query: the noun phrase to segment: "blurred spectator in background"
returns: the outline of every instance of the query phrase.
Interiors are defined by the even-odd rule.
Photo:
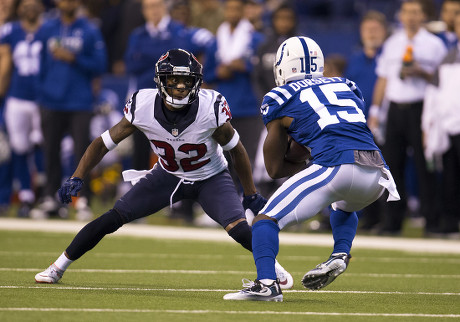
[[[7,131],[12,152],[13,177],[19,181],[19,189],[18,198],[21,203],[18,212],[18,217],[28,217],[31,208],[35,200],[35,196],[32,185],[33,159],[33,153],[43,141],[43,137],[41,129],[39,107],[36,102],[37,96],[37,77],[39,70],[40,53],[43,44],[35,36],[42,23],[41,18],[43,7],[41,0],[19,0],[17,10],[19,20],[5,25],[1,28],[0,41],[0,60],[12,68],[1,68],[0,77],[2,84],[2,92],[9,85],[5,105],[5,119]],[[37,170],[41,173],[41,185],[44,185],[43,160],[39,161]]]
[[[129,37],[132,31],[145,23],[141,10],[141,0],[89,0],[85,0],[84,4],[87,9],[89,15],[99,26],[105,42],[107,50],[109,71],[116,76],[123,76],[125,73],[125,65],[123,60],[123,56],[125,52]]]
[[[16,15],[15,8],[15,4],[16,0],[0,0],[0,26],[6,23],[15,19],[15,13]]]
[[[370,10],[364,14],[360,24],[360,36],[362,49],[356,52],[349,58],[347,68],[345,72],[345,77],[354,80],[361,90],[365,101],[364,112],[366,119],[368,118],[368,113],[372,100],[375,83],[377,79],[376,66],[377,59],[380,54],[382,45],[387,36],[387,22],[384,14],[374,10]],[[381,215],[381,208],[385,202],[385,196],[382,197],[358,213],[360,220],[360,229],[367,230],[373,229],[380,221]],[[380,118],[380,123],[382,127],[386,115],[387,105],[384,102],[382,108],[378,110],[385,115]],[[381,149],[382,147],[382,140],[380,135],[376,135],[381,132],[375,132],[375,141]]]
[[[297,26],[297,18],[294,9],[285,2],[272,13],[271,26],[266,30],[264,39],[259,46],[257,50],[254,62],[253,81],[254,88],[260,102],[265,94],[273,88],[276,87],[273,76],[273,68],[275,61],[276,52],[280,44],[285,40],[295,35],[298,35]]]
[[[131,183],[125,182],[121,180],[121,176],[122,166],[126,163],[126,159],[130,157],[132,153],[132,139],[129,137],[119,143],[115,149],[107,153],[101,161],[94,169],[91,178],[90,186],[93,193],[100,198],[103,203],[110,203],[114,199],[122,195],[131,188]],[[121,102],[116,92],[110,89],[102,88],[97,93],[94,104],[94,114],[90,124],[90,139],[93,140],[116,124],[124,116],[119,107]]]
[[[142,0],[142,13],[146,22],[145,24],[137,28],[131,33],[125,55],[125,63],[128,74],[134,77],[136,89],[149,88],[155,88],[154,75],[154,64],[162,54],[169,48],[179,48],[184,46],[187,42],[186,35],[184,31],[184,27],[179,23],[171,19],[166,5],[165,0]]]
[[[53,18],[45,22],[37,35],[37,39],[41,40],[43,44],[41,55],[39,80],[38,101],[41,108],[41,118],[44,141],[45,163],[47,182],[44,191],[44,198],[40,205],[32,210],[30,215],[34,218],[45,218],[51,215],[63,217],[67,217],[68,213],[67,208],[61,206],[54,197],[61,184],[62,172],[60,155],[61,149],[61,141],[66,134],[70,134],[74,143],[74,153],[76,160],[80,159],[89,143],[89,126],[92,115],[93,103],[92,80],[106,71],[107,63],[105,46],[99,30],[84,17],[79,17],[77,13],[82,2],[78,0],[60,0],[55,3],[59,13],[58,18]],[[78,219],[87,219],[91,212],[88,206],[89,198],[89,189],[84,189],[76,205]]]
[[[273,75],[273,69],[276,53],[280,44],[287,39],[298,34],[297,29],[297,17],[293,8],[285,2],[273,11],[271,18],[271,25],[266,30],[264,39],[258,48],[254,60],[254,69],[252,75],[252,82],[259,102],[261,102],[264,95],[276,86]],[[263,127],[260,137],[253,168],[253,176],[256,184],[263,195],[268,197],[278,188],[282,181],[281,179],[274,180],[270,178],[266,170],[263,155],[263,144],[267,132]]]
[[[372,96],[377,76],[375,71],[377,58],[381,51],[381,48],[387,36],[387,24],[385,16],[381,13],[377,11],[371,10],[364,15],[361,21],[360,28],[361,50],[355,53],[349,58],[346,71],[345,72],[345,77],[354,80],[361,90],[365,101],[365,108],[364,113],[367,118],[369,108],[372,102]]]
[[[10,205],[12,189],[12,182],[11,159],[11,151],[6,133],[3,117],[3,113],[0,113],[0,216],[6,216]],[[0,112],[3,111],[4,99],[0,96]]]
[[[460,73],[460,42],[448,52],[448,53],[441,63],[433,79],[433,84],[438,88],[432,95],[430,100],[425,101],[423,115],[423,129],[425,133],[425,158],[436,160],[436,156],[442,156],[442,178],[443,186],[442,203],[443,207],[437,229],[432,231],[434,237],[460,237],[459,231],[460,213],[458,202],[460,195],[460,98],[458,79]],[[454,22],[456,37],[460,40],[460,12],[455,17]]]
[[[210,84],[215,83],[217,91],[226,97],[232,109],[232,124],[239,133],[241,140],[247,149],[251,164],[253,164],[263,124],[259,114],[259,101],[254,92],[251,81],[251,74],[253,67],[252,59],[263,37],[260,33],[256,32],[250,22],[244,18],[245,0],[226,0],[224,6],[225,22],[220,25],[217,32],[215,45],[211,47],[205,66],[204,80]]]
[[[6,128],[3,115],[4,113],[4,100],[7,89],[7,83],[5,79],[0,79],[0,216],[6,215],[10,204],[12,190],[11,151],[6,133]],[[5,24],[14,19],[15,12],[14,9],[14,0],[0,0],[0,28]],[[11,68],[10,64],[7,60],[3,59],[0,53],[0,75],[10,76],[7,73]]]
[[[390,101],[383,152],[398,187],[405,187],[405,168],[408,149],[412,150],[419,185],[421,209],[422,215],[425,219],[425,232],[435,229],[437,213],[435,207],[435,181],[434,174],[428,170],[422,146],[421,118],[426,85],[437,67],[446,54],[445,46],[440,39],[427,31],[423,26],[426,16],[423,11],[422,3],[418,0],[406,0],[401,4],[400,17],[402,29],[394,33],[384,44],[382,52],[378,60],[376,72],[378,76],[373,95],[373,104],[369,112],[369,126],[374,132],[379,126],[378,111],[383,101],[384,96]],[[407,203],[405,190],[400,188],[401,201],[385,204],[382,233],[399,234],[401,230]]]
[[[182,24],[186,29],[186,38],[189,39],[190,44],[188,45],[188,49],[196,56],[201,63],[204,63],[205,59],[205,55],[209,48],[212,46],[215,39],[214,35],[208,30],[204,28],[195,27],[191,25],[191,8],[189,0],[175,0],[171,7],[170,12],[172,19]]]
[[[265,27],[263,18],[265,10],[264,5],[264,1],[262,0],[247,0],[246,4],[244,8],[244,15],[247,20],[251,23],[256,31],[263,32]]]
[[[458,42],[458,38],[455,31],[455,18],[460,12],[460,0],[444,0],[443,4],[442,4],[440,16],[441,20],[445,25],[445,30],[437,34],[443,41],[449,50],[456,47]]]
[[[333,53],[326,56],[325,59],[324,73],[324,77],[343,77],[347,64],[346,58],[342,55],[337,53]]]
[[[216,35],[217,29],[224,20],[224,11],[221,0],[192,0],[192,18],[191,25],[196,27],[203,28],[208,30]]]

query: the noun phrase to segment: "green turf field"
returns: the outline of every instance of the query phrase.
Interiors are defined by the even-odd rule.
[[[314,292],[305,290],[299,281],[305,272],[326,259],[331,249],[311,246],[281,246],[279,259],[282,265],[291,272],[295,280],[295,289],[284,292],[284,303],[222,301],[223,294],[241,288],[241,277],[255,279],[254,266],[251,255],[235,243],[164,240],[116,236],[107,237],[93,250],[72,265],[58,285],[35,284],[34,275],[48,266],[66,247],[74,234],[0,231],[0,321],[268,321],[460,321],[460,255],[415,254],[393,251],[381,251],[357,249],[352,252],[353,258],[348,270],[324,290]]]

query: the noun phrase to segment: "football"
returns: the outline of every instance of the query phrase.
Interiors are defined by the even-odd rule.
[[[296,163],[300,163],[304,162],[310,157],[310,153],[308,149],[304,146],[300,144],[295,141],[289,135],[288,142],[288,147],[285,154],[285,160],[291,162]]]

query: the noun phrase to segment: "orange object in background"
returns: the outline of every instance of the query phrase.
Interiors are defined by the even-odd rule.
[[[413,48],[412,45],[408,45],[406,48],[406,50],[403,56],[403,64],[402,62],[403,67],[410,67],[414,62],[413,52]],[[403,79],[404,79],[404,77],[400,72],[400,78]]]

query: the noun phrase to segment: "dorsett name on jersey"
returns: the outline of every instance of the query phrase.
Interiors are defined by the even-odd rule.
[[[273,89],[265,95],[262,104],[261,109],[261,113],[264,118],[268,114],[269,110],[269,105],[273,104],[273,100],[280,105],[282,105],[292,98],[298,91],[314,86],[335,83],[345,83],[349,88],[357,97],[360,101],[364,101],[363,95],[360,90],[353,81],[345,78],[339,77],[324,77],[320,78],[312,79],[307,79],[291,82],[287,84]]]
[[[342,82],[344,78],[336,77],[325,78],[327,77],[323,78],[309,79],[307,79],[295,82],[292,82],[288,84],[288,86],[297,92],[299,90],[303,88],[306,88],[310,86],[324,84],[338,82]]]

